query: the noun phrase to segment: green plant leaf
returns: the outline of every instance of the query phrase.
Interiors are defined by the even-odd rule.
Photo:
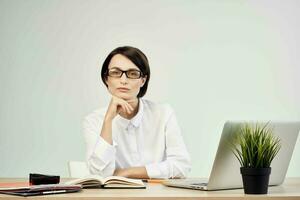
[[[259,168],[270,167],[272,161],[275,157],[281,148],[281,144],[280,139],[273,134],[273,129],[269,128],[269,122],[263,125],[255,124],[255,126],[251,126],[250,124],[245,123],[234,135],[234,141],[230,143],[232,151],[238,160],[242,167],[248,167]]]

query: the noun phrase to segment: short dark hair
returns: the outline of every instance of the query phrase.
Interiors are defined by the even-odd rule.
[[[143,97],[146,93],[148,87],[148,83],[150,78],[150,69],[147,57],[146,56],[142,51],[137,48],[129,46],[122,46],[124,47],[119,47],[115,49],[108,55],[103,63],[101,71],[101,77],[104,84],[108,87],[106,81],[108,74],[108,66],[113,56],[120,54],[126,57],[130,60],[140,69],[142,73],[142,77],[143,77],[147,76],[146,81],[143,86],[140,90],[137,96],[138,98]]]

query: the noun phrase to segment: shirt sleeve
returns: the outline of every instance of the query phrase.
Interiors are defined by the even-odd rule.
[[[115,169],[115,157],[116,151],[115,147],[116,143],[114,141],[112,145],[105,141],[100,135],[103,119],[90,115],[85,118],[83,122],[83,132],[85,140],[86,146],[86,160],[88,168],[90,173],[99,175],[103,177],[111,176]]]
[[[158,163],[152,163],[145,166],[147,173],[150,178],[185,178],[191,169],[191,163],[189,154],[184,143],[180,128],[177,122],[177,120],[174,112],[171,108],[171,113],[168,119],[165,127],[166,147],[166,160]]]

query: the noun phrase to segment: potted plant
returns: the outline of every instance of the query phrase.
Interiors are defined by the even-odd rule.
[[[268,122],[264,125],[251,125],[246,122],[237,132],[234,136],[233,145],[233,152],[236,157],[241,164],[240,171],[242,175],[244,190],[245,194],[267,194],[268,190],[269,178],[271,172],[271,168],[270,166],[272,161],[281,148],[280,139],[273,134],[273,129],[268,128]]]

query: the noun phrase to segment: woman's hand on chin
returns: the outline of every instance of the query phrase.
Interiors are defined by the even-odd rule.
[[[133,108],[127,101],[116,96],[112,96],[110,103],[107,110],[105,118],[111,120],[115,118],[116,116],[117,115],[122,112],[123,113],[131,114],[134,110]]]

